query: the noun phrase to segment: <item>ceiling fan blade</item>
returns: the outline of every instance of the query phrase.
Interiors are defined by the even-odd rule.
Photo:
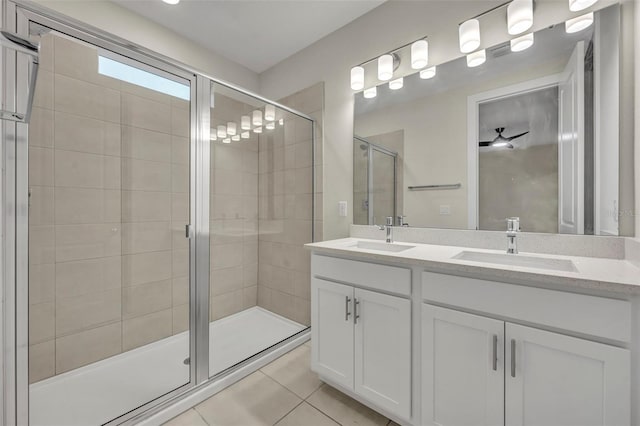
[[[490,146],[493,141],[481,141],[480,143],[479,141],[479,146],[481,147],[485,147]]]
[[[529,131],[528,131],[517,135],[505,138],[507,141],[511,141],[518,138],[523,136],[529,133]]]

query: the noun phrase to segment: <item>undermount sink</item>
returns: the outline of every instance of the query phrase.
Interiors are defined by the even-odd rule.
[[[369,250],[373,250],[389,252],[401,252],[415,247],[416,246],[398,244],[394,243],[379,242],[369,241],[359,241],[355,244],[349,247],[364,249]]]
[[[467,251],[463,251],[452,258],[454,259],[477,262],[515,266],[569,272],[577,272],[577,269],[572,261],[567,259],[556,259],[552,258],[527,256],[515,254],[487,253],[483,252]]]

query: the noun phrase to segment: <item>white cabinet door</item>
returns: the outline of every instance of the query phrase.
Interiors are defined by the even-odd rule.
[[[312,283],[312,301],[311,305],[312,333],[312,369],[319,374],[349,389],[353,389],[354,379],[354,339],[353,308],[353,287],[313,278]]]
[[[630,355],[628,350],[563,335],[507,323],[506,328],[506,369],[505,376],[506,398],[506,425],[567,426],[621,426],[630,424]]]
[[[422,425],[458,426],[502,425],[504,416],[504,322],[448,309],[422,304]]]
[[[381,408],[404,419],[409,419],[411,415],[411,301],[406,299],[355,288],[355,367],[355,392],[367,399]]]

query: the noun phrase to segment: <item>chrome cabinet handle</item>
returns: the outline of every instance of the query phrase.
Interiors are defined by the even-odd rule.
[[[497,371],[497,366],[498,356],[497,351],[498,341],[498,337],[497,335],[493,335],[492,341],[493,345],[493,350],[492,367],[494,371]]]
[[[345,321],[348,321],[351,314],[351,313],[349,310],[349,305],[352,299],[347,296],[345,296]]]
[[[511,377],[515,378],[516,376],[516,341],[515,339],[511,339]]]
[[[361,317],[360,316],[358,312],[358,307],[360,303],[357,298],[354,298],[354,324],[357,324],[357,320]]]

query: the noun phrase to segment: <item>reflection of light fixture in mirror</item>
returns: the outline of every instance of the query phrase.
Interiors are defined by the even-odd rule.
[[[253,129],[254,133],[258,134],[262,133],[262,127],[256,127]]]
[[[231,140],[236,142],[239,141],[240,141],[240,136],[238,135],[233,135],[231,138]]]
[[[242,139],[246,139],[250,138],[250,132],[246,131],[241,133],[241,137]]]
[[[575,33],[583,30],[587,28],[594,23],[594,16],[593,12],[583,15],[567,20],[565,24],[565,28],[567,33]]]
[[[393,80],[389,82],[389,88],[392,90],[397,90],[402,88],[403,86],[403,79],[401,76],[400,78]]]
[[[516,38],[510,41],[511,51],[514,52],[519,52],[527,49],[534,44],[534,34],[530,33]]]
[[[217,128],[217,137],[220,138],[225,138],[227,135],[226,127],[223,125],[218,125]]]
[[[212,130],[210,133],[210,140],[212,141],[216,141],[218,139],[217,136],[216,132]]]
[[[364,90],[363,94],[364,98],[370,99],[376,97],[377,95],[377,87],[375,86],[369,88]]]
[[[430,79],[436,76],[436,66],[433,66],[428,68],[421,71],[420,70],[420,75],[419,73],[421,79]]]
[[[468,67],[476,67],[482,65],[486,60],[486,51],[483,49],[478,51],[471,53],[467,55],[467,63]]]
[[[512,35],[521,34],[533,26],[533,0],[514,0],[507,6],[507,21],[508,33]]]
[[[281,117],[278,121],[279,125],[282,126],[284,125],[284,119],[282,118]]]
[[[262,124],[262,111],[260,110],[254,110],[253,113],[252,118],[252,122],[254,126],[261,126]]]
[[[481,42],[480,35],[480,22],[476,19],[471,19],[460,24],[459,29],[459,39],[460,51],[463,53],[469,53],[473,51],[479,47]]]
[[[237,131],[237,127],[235,122],[228,122],[227,125],[227,134],[231,136],[236,135]]]
[[[574,12],[583,10],[591,6],[597,2],[599,0],[569,0],[569,9]]]
[[[495,147],[497,148],[501,147],[505,147],[509,145],[509,143],[505,141],[499,141],[501,142],[496,142],[490,145],[491,147]]]
[[[351,88],[356,91],[364,89],[364,74],[365,72],[363,66],[356,66],[351,69]]]
[[[167,4],[174,5],[178,4],[181,1],[179,0],[162,0],[163,2]]]
[[[248,116],[245,115],[241,117],[241,129],[244,130],[250,130],[251,126],[251,118]]]
[[[391,79],[393,75],[393,71],[394,61],[392,54],[386,54],[378,57],[378,79],[382,81],[387,81]]]
[[[275,129],[275,122],[273,121],[271,121],[266,123],[265,127],[267,130],[271,130]]]
[[[226,144],[232,143],[231,142],[230,138],[225,138],[221,141]]]
[[[421,69],[427,66],[428,62],[428,42],[425,40],[419,40],[414,42],[411,46],[411,67],[414,69]]]
[[[265,112],[264,117],[266,121],[274,121],[275,119],[275,108],[273,105],[267,104],[265,107]]]

